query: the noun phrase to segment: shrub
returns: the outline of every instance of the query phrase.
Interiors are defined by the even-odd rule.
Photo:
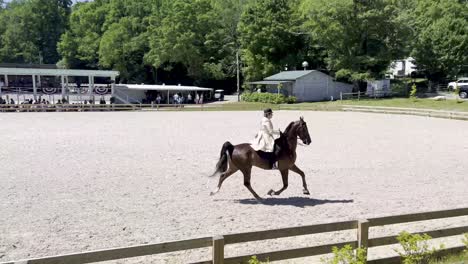
[[[407,92],[407,84],[401,81],[393,81],[391,84],[391,90],[393,95],[398,96],[405,97],[408,95]]]
[[[460,85],[459,87],[456,83],[455,86],[454,93],[457,98],[458,98],[460,91]]]
[[[242,101],[249,102],[258,102],[265,103],[278,104],[291,103],[295,103],[297,98],[292,96],[288,97],[287,97],[282,94],[266,93],[257,93],[255,92],[253,93],[246,92],[242,94]]]
[[[297,98],[293,96],[289,96],[288,98],[287,96],[287,103],[289,104],[293,104],[297,102]]]
[[[258,260],[256,256],[252,256],[250,260],[249,259],[248,264],[267,264],[269,263],[268,259],[267,262],[263,262],[259,260]]]
[[[464,235],[464,239],[462,240],[465,245],[466,249],[465,250],[468,254],[468,233],[465,233]]]
[[[405,231],[402,231],[397,238],[404,251],[395,250],[400,256],[403,260],[402,264],[425,264],[430,262],[431,256],[435,253],[436,249],[434,248],[430,249],[427,241],[432,238],[426,234],[422,235],[416,234],[411,234]],[[440,248],[443,248],[442,244]]]
[[[351,245],[345,245],[344,247],[339,249],[340,248],[334,247],[332,249],[333,255],[333,259],[326,260],[322,259],[322,262],[328,264],[362,264],[366,263],[367,256],[366,255],[366,249],[362,248],[358,248],[354,251]]]
[[[413,83],[412,87],[411,85],[410,98],[415,99],[416,99],[417,88],[416,84]]]

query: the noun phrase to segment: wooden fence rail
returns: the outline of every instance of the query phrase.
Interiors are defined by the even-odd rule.
[[[369,239],[369,228],[371,227],[447,218],[453,217],[468,216],[468,207],[449,210],[373,218],[358,220],[279,229],[226,235],[163,243],[112,249],[33,259],[0,263],[4,264],[45,264],[68,263],[72,264],[97,262],[172,252],[199,248],[212,247],[212,259],[193,263],[202,264],[223,264],[246,263],[253,255],[247,255],[228,258],[224,258],[225,246],[231,244],[290,237],[356,229],[356,240],[345,241],[338,243],[315,246],[254,254],[260,259],[268,259],[272,261],[303,257],[313,256],[331,253],[332,247],[341,247],[348,244],[355,248],[359,246],[367,248],[386,245],[397,244],[396,236],[381,237]],[[435,238],[454,236],[468,232],[468,225],[463,226],[420,232],[419,234],[425,233]],[[391,257],[367,261],[371,264],[390,263],[401,263],[400,257]],[[458,246],[444,249],[437,253],[439,255],[455,253],[462,251],[464,247]]]
[[[222,110],[226,111],[233,110],[263,110],[268,104],[201,104],[197,105],[191,104],[187,105],[167,104],[114,104],[110,105],[90,104],[84,104],[36,105],[0,105],[0,112],[77,112],[98,111],[134,111],[151,110],[155,111],[162,110],[191,110],[198,111],[213,110],[217,111]],[[303,110],[326,111],[348,111],[393,114],[399,114],[423,116],[464,120],[468,120],[468,112],[435,110],[430,109],[412,108],[385,107],[377,106],[341,105],[310,105],[306,106],[300,105],[268,105],[275,110]]]

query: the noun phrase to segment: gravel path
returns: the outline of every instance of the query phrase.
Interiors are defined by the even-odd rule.
[[[178,112],[16,113],[0,115],[0,262],[19,259],[193,238],[215,235],[357,219],[369,217],[468,207],[467,163],[468,151],[468,122],[424,117],[338,112],[304,112],[284,111],[275,113],[274,124],[284,130],[288,123],[304,115],[313,141],[309,147],[299,147],[297,164],[306,174],[311,196],[303,196],[300,176],[290,173],[289,188],[280,196],[267,199],[264,204],[257,204],[242,183],[240,172],[230,177],[216,196],[210,198],[209,193],[217,185],[217,179],[207,177],[213,170],[223,143],[228,140],[235,144],[248,141],[256,134],[262,112]],[[354,238],[353,233],[343,232],[230,246],[225,250],[227,256],[305,246]],[[203,249],[184,253],[177,253],[113,262],[118,263],[181,263],[209,258],[211,250]],[[282,187],[279,172],[253,169],[252,188],[265,197],[269,189]],[[459,222],[468,223],[467,217],[452,222],[416,225],[420,229],[431,229],[435,226],[456,226]],[[388,228],[371,232],[371,236],[383,235],[396,230]],[[403,227],[410,231],[414,227]]]

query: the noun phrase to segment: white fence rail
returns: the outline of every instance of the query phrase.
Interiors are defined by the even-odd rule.
[[[368,106],[344,105],[342,107],[342,111],[365,112],[375,113],[396,114],[413,115],[422,116],[443,118],[464,120],[468,120],[468,112],[451,111],[437,110],[418,108],[406,108],[390,107]]]

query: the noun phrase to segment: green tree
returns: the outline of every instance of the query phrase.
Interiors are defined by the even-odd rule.
[[[111,68],[120,71],[120,80],[124,82],[135,82],[140,83],[146,81],[146,71],[145,67],[150,67],[144,63],[144,56],[149,50],[148,34],[149,18],[151,14],[154,1],[149,0],[143,1],[112,0],[110,4],[103,27],[104,32],[99,45],[99,65],[105,68]]]
[[[247,80],[257,80],[277,72],[283,69],[287,64],[291,69],[296,65],[301,63],[304,58],[304,53],[302,52],[305,48],[304,36],[298,35],[293,32],[298,27],[296,19],[291,15],[296,8],[297,1],[277,0],[258,0],[248,6],[243,15],[239,26],[240,40],[242,47],[242,57],[245,64],[244,72]]]
[[[213,47],[205,45],[213,31],[219,26],[216,22],[212,6],[209,0],[176,0],[163,3],[162,9],[164,10],[159,16],[160,20],[152,19],[153,23],[150,28],[149,39],[150,50],[146,55],[146,60],[152,64],[155,68],[166,67],[169,71],[174,64],[181,64],[186,67],[189,76],[196,78],[203,78],[207,75],[206,63],[209,63],[211,58],[209,50]]]
[[[235,76],[237,67],[236,60],[236,54],[241,51],[238,28],[242,13],[244,12],[248,2],[247,0],[212,0],[214,18],[218,27],[213,29],[213,31],[207,37],[205,44],[210,55],[210,61],[204,63],[204,67],[207,72],[212,78],[217,79],[229,78]]]
[[[453,77],[468,72],[468,2],[456,0],[428,0],[418,2],[414,12],[414,17],[412,26],[415,30],[415,40],[413,44],[412,57],[414,57],[418,68],[426,71],[429,79],[433,81],[448,75]]]
[[[305,25],[320,45],[325,49],[327,56],[326,61],[329,69],[336,72],[336,77],[354,81],[357,87],[358,81],[381,77],[386,71],[391,61],[403,57],[405,50],[404,36],[408,33],[409,26],[401,23],[398,14],[398,7],[393,0],[376,0],[372,1],[360,0],[304,0],[302,4],[303,14],[306,19]]]
[[[70,16],[69,29],[62,36],[58,46],[58,50],[62,57],[61,63],[67,67],[74,68],[98,68],[99,64],[99,58],[98,54],[101,38],[104,32],[103,30],[103,26],[109,7],[109,0],[95,0],[95,1],[83,3],[79,3],[74,6],[72,13]]]
[[[60,59],[57,49],[57,43],[62,33],[66,30],[68,17],[70,12],[71,0],[27,0],[25,1],[13,1],[7,4],[0,14],[0,19],[1,23],[0,30],[1,36],[0,45],[0,59],[5,62],[32,63],[55,63]]]

